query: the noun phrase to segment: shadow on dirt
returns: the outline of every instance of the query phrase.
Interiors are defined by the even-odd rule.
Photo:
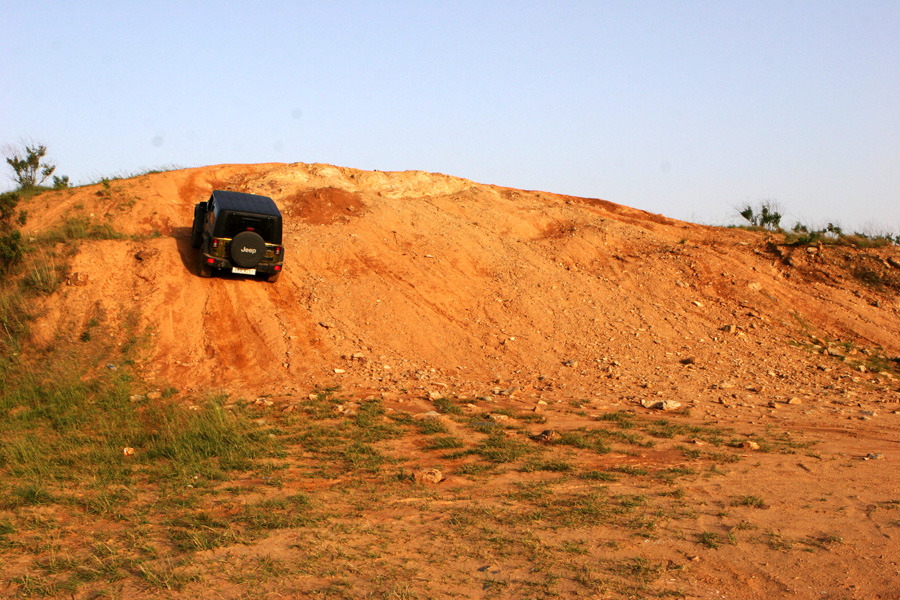
[[[177,227],[172,229],[171,237],[175,240],[178,252],[185,269],[193,275],[198,276],[198,256],[199,250],[195,249],[191,246],[190,240],[191,227]]]

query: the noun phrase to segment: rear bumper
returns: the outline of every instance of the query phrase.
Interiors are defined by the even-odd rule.
[[[210,255],[202,251],[202,260],[213,268],[219,270],[224,270],[231,272],[232,268],[235,266],[229,259]],[[283,267],[283,262],[270,263],[268,262],[262,262],[255,267],[257,274],[263,274],[270,275],[281,271]]]

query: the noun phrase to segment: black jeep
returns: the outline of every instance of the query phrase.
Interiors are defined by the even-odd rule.
[[[274,201],[269,197],[244,193],[215,190],[207,201],[195,205],[191,239],[192,247],[200,248],[198,269],[200,277],[209,277],[214,269],[224,269],[232,273],[246,275],[264,274],[270,282],[276,282],[283,268],[284,249],[282,245],[282,216]]]

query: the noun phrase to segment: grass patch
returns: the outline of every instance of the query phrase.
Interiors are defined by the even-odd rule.
[[[444,434],[448,433],[447,427],[439,418],[425,418],[418,421],[418,427],[420,432],[424,435]]]
[[[533,453],[534,449],[529,445],[522,441],[508,437],[501,431],[494,431],[489,434],[488,438],[476,447],[473,452],[492,462],[499,463],[505,463],[512,462],[529,455]]]
[[[759,497],[751,495],[736,496],[730,501],[730,506],[743,506],[762,509],[767,507],[764,501]]]
[[[698,534],[697,539],[699,543],[711,549],[717,549],[722,542],[722,537],[718,533],[710,531],[705,531]]]
[[[448,398],[442,397],[432,401],[437,412],[452,415],[464,415],[463,411],[461,407]]]
[[[118,232],[109,224],[99,222],[86,215],[69,216],[56,228],[48,231],[40,237],[39,242],[46,245],[51,245],[81,240],[100,240],[125,239],[125,235]]]
[[[604,430],[581,430],[564,432],[560,434],[560,437],[557,443],[561,445],[565,445],[580,449],[588,449],[598,453],[608,453],[611,449],[606,440],[609,436]]]
[[[538,471],[547,472],[553,472],[566,473],[574,470],[574,466],[569,462],[558,459],[553,460],[539,461],[528,461],[521,467],[521,471],[526,472],[534,472]]]
[[[424,447],[427,450],[438,450],[464,448],[465,444],[460,438],[454,436],[438,436],[428,440],[428,441]]]

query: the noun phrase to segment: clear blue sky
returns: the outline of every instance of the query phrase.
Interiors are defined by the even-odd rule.
[[[162,166],[198,166],[223,163],[322,162],[363,169],[436,171],[485,183],[601,198],[677,218],[712,224],[735,222],[735,205],[777,200],[789,226],[798,219],[816,227],[834,219],[848,228],[886,229],[900,234],[900,1],[619,2],[250,2],[0,1],[0,145],[30,140],[45,144],[59,171],[77,184]],[[3,190],[13,187],[4,168]]]

